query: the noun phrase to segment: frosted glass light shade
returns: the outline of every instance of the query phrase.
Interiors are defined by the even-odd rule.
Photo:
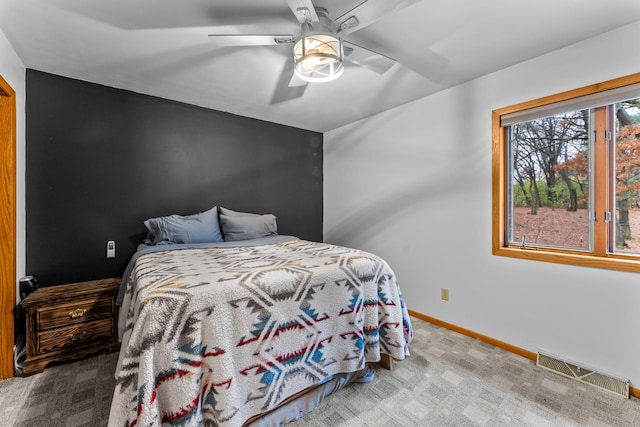
[[[319,32],[311,32],[303,35],[296,43],[294,47],[294,55],[295,73],[302,80],[310,82],[325,82],[333,80],[340,76],[344,70],[343,63],[343,51],[341,39],[331,33]]]

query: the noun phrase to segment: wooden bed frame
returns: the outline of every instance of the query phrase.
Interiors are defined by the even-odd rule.
[[[393,370],[393,365],[394,359],[389,355],[385,354],[381,354],[381,359],[377,363],[382,367],[388,370]]]

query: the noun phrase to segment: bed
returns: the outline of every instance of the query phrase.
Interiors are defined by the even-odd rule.
[[[121,345],[115,376],[116,382],[108,426],[197,425],[240,426],[245,425],[276,425],[296,419],[315,407],[324,396],[354,381],[370,382],[374,373],[369,364],[385,357],[401,360],[408,356],[412,333],[410,320],[394,273],[384,260],[364,251],[270,233],[266,236],[211,242],[192,242],[141,246],[131,259],[124,274],[119,299],[119,334]]]

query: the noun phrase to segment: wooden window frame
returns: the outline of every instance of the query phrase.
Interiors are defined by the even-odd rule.
[[[607,234],[610,228],[601,220],[594,221],[594,251],[587,252],[558,248],[523,247],[508,243],[506,226],[507,222],[508,160],[508,128],[501,126],[501,117],[505,115],[618,88],[634,84],[640,83],[640,73],[626,76],[506,107],[492,111],[492,251],[493,255],[561,264],[601,268],[621,271],[640,272],[640,256],[610,253],[606,250]],[[594,196],[595,209],[601,212],[605,210],[602,205],[607,203],[607,197],[600,185]],[[596,161],[593,172],[597,179],[606,179],[607,164]],[[596,109],[595,116],[596,121],[606,120],[605,107]],[[596,150],[606,150],[606,145],[596,140]],[[605,159],[606,155],[596,152],[595,159]],[[596,134],[597,139],[604,138],[603,132]]]

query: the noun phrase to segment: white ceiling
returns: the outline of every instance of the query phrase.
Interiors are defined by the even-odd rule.
[[[398,10],[347,36],[347,40],[397,59],[398,63],[384,75],[350,64],[340,78],[332,82],[309,84],[301,97],[285,100],[296,91],[287,87],[288,77],[282,71],[290,67],[292,46],[218,47],[208,39],[210,33],[288,33],[299,36],[299,24],[284,0],[0,0],[0,27],[27,68],[33,69],[301,128],[323,132],[588,38],[640,20],[640,0],[422,0]],[[327,8],[331,17],[336,18],[364,1],[360,0],[314,0],[315,5]],[[594,61],[604,60],[604,54],[593,52]],[[368,4],[388,2],[393,0],[369,0]],[[637,46],[637,41],[620,40]]]

